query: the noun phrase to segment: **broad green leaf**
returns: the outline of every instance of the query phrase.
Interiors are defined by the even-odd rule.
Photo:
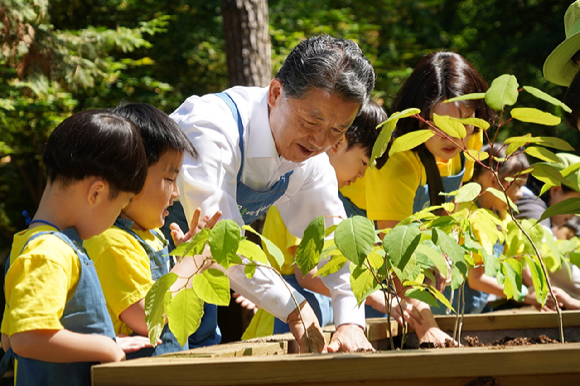
[[[393,266],[397,267],[400,271],[404,270],[413,253],[419,244],[421,239],[421,233],[419,229],[416,225],[412,224],[410,225],[403,225],[394,227],[383,239],[383,248],[386,252],[389,260]]]
[[[454,308],[452,306],[447,298],[440,292],[435,288],[432,286],[428,285],[427,287],[430,293],[441,303],[446,307],[450,309],[455,312]]]
[[[535,177],[539,180],[545,183],[548,183],[552,185],[559,186],[563,183],[566,184],[567,182],[565,178],[561,174],[558,170],[548,164],[544,164],[540,163],[541,164],[535,164],[531,173]]]
[[[553,216],[561,214],[580,214],[580,198],[569,198],[549,207],[542,215],[538,222],[540,222],[547,218],[553,217]]]
[[[547,147],[549,147],[564,151],[574,151],[574,148],[570,144],[563,140],[559,138],[553,137],[533,137],[529,134],[518,137],[511,137],[505,140],[503,144],[513,144],[519,147],[527,145],[528,143],[532,143]]]
[[[515,104],[518,98],[518,89],[519,85],[515,76],[504,74],[493,80],[491,85],[485,94],[485,101],[488,106],[497,111],[502,111],[505,105],[511,105]]]
[[[547,298],[548,292],[547,282],[545,276],[544,276],[537,256],[527,256],[526,254],[525,259],[531,273],[533,285],[536,293],[536,298],[539,303],[543,305],[545,304]]]
[[[241,237],[241,232],[239,226],[232,220],[221,220],[210,230],[209,243],[213,259],[219,264],[225,268],[228,268],[234,261],[236,257],[238,257],[236,253],[238,249]]]
[[[510,206],[514,212],[518,212],[518,211],[517,207],[509,197],[501,191],[497,189],[489,187],[486,191],[494,195],[494,196]],[[507,197],[507,202],[506,200]]]
[[[376,164],[376,159],[381,157],[384,153],[388,147],[389,142],[390,143],[392,135],[396,127],[398,120],[393,120],[385,122],[383,127],[376,140],[373,147],[370,160],[370,167],[374,168]]]
[[[237,253],[245,257],[254,262],[258,262],[266,265],[270,265],[269,261],[264,251],[260,247],[250,240],[244,239],[239,244],[238,248]]]
[[[522,273],[522,266],[516,259],[512,258],[508,258],[500,263],[502,272],[505,276],[503,286],[504,284],[504,293],[508,299],[514,298],[514,300],[519,301],[521,297]]]
[[[482,161],[488,158],[489,158],[489,153],[485,152],[480,152],[476,150],[471,149],[467,149],[467,151],[464,151],[464,154],[467,159],[471,160],[476,159],[474,160]]]
[[[323,277],[335,273],[341,269],[348,261],[344,256],[341,255],[337,256],[333,256],[323,267],[318,269],[317,273],[313,276],[319,276]]]
[[[465,126],[461,123],[453,120],[448,116],[441,116],[433,113],[433,123],[442,131],[451,137],[458,138],[465,138],[466,134]]]
[[[400,119],[410,117],[410,116],[420,114],[421,110],[417,108],[410,108],[404,110],[400,112],[396,112],[392,114],[389,117],[383,124],[393,121],[397,121]]]
[[[552,152],[549,150],[543,147],[527,147],[524,152],[527,154],[531,156],[545,161],[558,163],[559,162],[560,162],[559,158]]]
[[[431,240],[427,240],[417,246],[416,253],[425,255],[435,266],[442,275],[446,277],[448,276],[448,267],[447,262],[445,258],[441,253],[439,249]]]
[[[412,288],[405,291],[405,296],[409,298],[416,299],[420,301],[428,304],[435,307],[439,308],[440,306],[435,297],[428,291],[424,289],[418,288]]]
[[[554,105],[560,107],[565,111],[569,113],[573,111],[565,104],[557,99],[542,91],[536,88],[529,86],[523,86],[523,89],[537,98],[538,98]]]
[[[152,285],[145,298],[145,319],[147,326],[150,341],[153,346],[156,346],[165,324],[165,296],[178,277],[175,273],[168,273],[160,278]]]
[[[495,277],[496,273],[501,269],[499,258],[493,254],[488,254],[486,250],[484,249],[483,249],[481,250],[484,263],[484,268],[485,274],[489,277]]]
[[[465,281],[465,277],[466,273],[462,273],[457,266],[452,266],[451,279],[450,289],[454,290],[460,287]]]
[[[479,118],[458,118],[450,117],[451,121],[456,121],[461,123],[464,125],[471,125],[475,127],[477,127],[483,130],[487,130],[490,126],[489,122]]]
[[[182,244],[178,246],[168,254],[175,256],[190,256],[201,255],[209,238],[210,230],[205,228],[198,233],[188,242]]]
[[[374,225],[371,221],[364,217],[360,216],[355,216],[340,222],[335,232],[335,242],[338,248],[344,256],[358,266],[363,264],[368,254],[373,250],[375,239]]]
[[[179,292],[173,299],[169,305],[167,312],[169,328],[176,338],[180,345],[184,345],[188,341],[188,337],[192,334],[199,328],[204,311],[204,304],[193,289],[186,289]]]
[[[404,135],[395,139],[391,148],[389,152],[389,156],[393,156],[396,153],[412,149],[422,144],[435,135],[431,130],[419,130],[417,131],[411,132]]]
[[[481,191],[481,185],[475,182],[471,182],[466,184],[459,189],[457,194],[455,198],[455,203],[469,202],[477,198]]]
[[[350,265],[351,269],[350,282],[353,294],[354,294],[359,306],[364,303],[367,296],[380,288],[380,283],[376,282],[372,273],[368,269],[364,268],[358,266]]]
[[[524,241],[523,238],[524,238],[523,234],[515,222],[510,222],[507,226],[506,242],[507,248],[505,252],[506,257],[513,257],[521,255],[523,252]]]
[[[380,255],[377,250],[373,251],[367,256],[367,260],[371,267],[375,269],[377,269],[381,268],[384,264],[385,257]]]
[[[513,108],[510,113],[513,118],[523,122],[539,124],[549,126],[555,126],[561,123],[561,118],[534,108]]]
[[[259,236],[265,249],[275,260],[277,264],[273,264],[274,267],[279,269],[283,266],[285,259],[283,254],[281,250],[271,241],[256,231],[248,225],[245,225],[241,228],[251,232]]]
[[[305,231],[302,239],[296,251],[296,264],[303,274],[304,276],[317,265],[324,246],[325,228],[324,216],[319,216],[309,224]]]
[[[482,247],[477,241],[477,240],[473,234],[473,232],[471,228],[470,227],[464,231],[464,236],[463,247],[469,251],[478,253],[481,251]]]
[[[229,279],[226,274],[219,270],[210,268],[206,270],[201,274],[195,275],[192,279],[192,287],[200,298],[207,303],[223,306],[228,306],[230,302],[230,284]]]
[[[391,267],[393,271],[400,280],[402,282],[406,280],[415,280],[420,273],[420,268],[417,264],[417,258],[414,252],[407,261],[403,269],[399,269],[399,267],[392,265]]]
[[[435,245],[439,246],[442,252],[446,254],[449,260],[466,276],[468,268],[464,256],[465,253],[462,247],[455,240],[445,233],[439,229],[433,227],[432,234],[432,239]]]
[[[335,224],[325,230],[325,237],[327,237],[335,231],[338,226],[338,224]]]
[[[560,172],[562,176],[566,178],[567,177],[571,174],[575,172],[576,170],[580,169],[580,163],[576,163],[572,165],[568,167],[567,167]],[[560,162],[559,160],[558,162]]]
[[[449,103],[458,101],[471,100],[483,99],[486,97],[486,93],[469,93],[471,94],[467,94],[449,99],[444,101],[443,103]]]
[[[257,269],[257,265],[253,264],[246,264],[244,268],[244,272],[245,276],[249,279],[252,279]]]

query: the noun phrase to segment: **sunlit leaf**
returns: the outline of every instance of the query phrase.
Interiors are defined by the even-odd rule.
[[[512,258],[508,258],[500,263],[501,265],[501,270],[505,276],[503,285],[504,289],[503,291],[507,298],[508,299],[514,298],[517,301],[519,301],[521,297],[522,273],[522,266],[516,259]]]
[[[188,256],[201,255],[209,238],[210,230],[205,228],[198,233],[188,242],[182,244],[178,246],[168,254],[175,256]]]
[[[200,298],[207,303],[224,306],[228,306],[230,302],[230,284],[229,279],[226,274],[219,270],[215,269],[207,269],[200,274],[195,275],[192,279],[192,287]]]
[[[481,250],[484,264],[484,271],[487,276],[491,277],[495,277],[496,273],[501,269],[499,258],[492,253],[493,254],[488,254],[486,250],[484,249]]]
[[[510,113],[513,118],[523,122],[532,123],[550,126],[555,126],[561,123],[561,118],[534,108],[513,108]]]
[[[430,305],[430,306],[439,308],[440,306],[435,297],[427,290],[420,288],[412,288],[405,291],[405,296],[409,298],[416,299],[420,301]]]
[[[485,101],[488,106],[497,111],[501,111],[505,105],[511,105],[515,104],[518,98],[518,89],[519,85],[515,76],[504,74],[493,80],[489,88],[485,94]]]
[[[432,233],[432,239],[435,245],[439,246],[442,252],[446,254],[453,264],[453,266],[456,266],[463,274],[467,274],[468,267],[465,261],[464,255],[465,253],[462,247],[452,238],[440,229],[433,228]]]
[[[419,244],[421,239],[421,233],[419,229],[416,225],[412,224],[410,225],[403,225],[394,227],[383,239],[383,247],[387,254],[388,258],[392,265],[403,271],[413,253]]]
[[[565,111],[569,113],[573,111],[565,104],[557,99],[542,91],[536,88],[529,86],[523,86],[523,89],[537,98],[538,98],[554,105],[560,107]]]
[[[556,163],[560,162],[559,158],[552,152],[549,150],[543,147],[527,147],[524,152],[529,155],[536,158],[549,162],[556,162]]]
[[[563,183],[566,184],[567,182],[565,178],[561,174],[558,170],[548,164],[544,164],[540,163],[541,164],[535,164],[531,173],[534,177],[543,182],[548,183],[555,186],[559,186]]]
[[[340,222],[335,232],[335,242],[338,248],[344,256],[358,266],[362,265],[368,254],[373,250],[375,239],[374,225],[371,221],[364,217],[360,216],[355,216]]]
[[[204,311],[204,304],[193,289],[186,289],[179,292],[173,299],[169,305],[167,312],[169,328],[176,338],[180,345],[184,345],[188,341],[188,337],[192,334],[199,328]]]
[[[580,214],[580,198],[574,198],[569,198],[549,207],[542,215],[538,221],[539,222],[543,221],[544,219],[552,217],[556,215],[563,214]]]
[[[442,131],[448,135],[455,138],[465,138],[466,134],[465,126],[461,123],[454,120],[451,120],[449,116],[441,116],[437,114],[433,113],[433,123]]]
[[[501,191],[497,189],[490,187],[485,191],[494,195],[494,196],[510,206],[514,212],[518,212],[518,211],[517,207],[509,197]]]
[[[461,96],[455,97],[444,101],[443,103],[449,103],[458,101],[471,100],[483,99],[487,96],[486,95],[485,93],[472,93],[468,94],[465,94]]]
[[[483,130],[487,130],[490,126],[489,122],[479,118],[458,118],[450,117],[451,121],[456,121],[461,123],[464,125],[471,125],[475,127],[477,127]]]
[[[241,237],[240,227],[232,220],[221,220],[210,230],[209,243],[213,259],[219,264],[227,269],[234,261],[237,256],[238,257],[236,253],[238,249]]]
[[[419,130],[417,131],[413,131],[395,139],[391,148],[389,152],[389,156],[393,156],[396,153],[412,149],[425,142],[429,139],[435,135],[431,130]]]
[[[319,216],[309,224],[305,231],[302,239],[296,250],[296,264],[303,274],[304,275],[314,268],[318,263],[324,246],[325,228],[324,216]]]
[[[535,290],[536,294],[536,299],[540,304],[544,305],[547,298],[548,292],[547,282],[538,259],[537,256],[530,256],[526,255],[525,258],[531,274],[533,286]]]
[[[469,202],[477,198],[481,191],[481,185],[475,182],[471,182],[466,184],[459,189],[457,194],[455,198],[455,203]]]
[[[428,240],[420,244],[419,244],[416,250],[416,253],[425,255],[435,266],[442,275],[446,277],[448,276],[448,267],[447,262],[445,258],[441,253],[440,249],[430,240]]]
[[[254,262],[258,262],[266,265],[270,265],[268,259],[264,251],[260,247],[250,240],[244,239],[239,244],[237,252],[238,253]]]
[[[375,281],[374,277],[371,272],[367,269],[359,266],[355,266],[351,264],[352,269],[351,270],[350,281],[351,287],[359,306],[363,303],[368,295],[374,292],[380,288],[380,284]]]
[[[387,149],[388,145],[391,140],[392,134],[395,129],[398,120],[392,120],[385,123],[374,144],[371,155],[370,162],[370,167],[374,168],[376,164],[376,159],[381,157]]]
[[[251,232],[259,236],[266,250],[275,260],[277,264],[273,264],[274,267],[279,269],[283,266],[285,259],[283,254],[281,250],[271,241],[256,231],[248,225],[245,225],[241,228]]]
[[[244,266],[244,272],[245,276],[249,279],[252,279],[257,269],[257,265],[253,264],[248,264]]]
[[[152,285],[145,298],[145,319],[147,326],[150,341],[153,346],[156,346],[165,324],[165,296],[178,277],[175,273],[168,273],[160,278]]]
[[[348,262],[347,258],[341,255],[333,256],[323,267],[319,268],[314,276],[319,276],[323,277],[337,272]]]

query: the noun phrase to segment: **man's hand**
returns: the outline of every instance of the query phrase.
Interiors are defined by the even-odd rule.
[[[222,211],[217,211],[211,218],[207,215],[200,219],[201,213],[201,208],[197,208],[194,212],[190,225],[188,233],[184,233],[177,223],[170,224],[171,234],[174,241],[175,247],[190,240],[198,233],[203,229],[207,228],[211,229],[217,222],[222,215]]]
[[[345,324],[338,326],[328,346],[328,352],[352,352],[371,351],[375,351],[374,349],[364,334],[364,330],[360,326],[352,324]]]
[[[319,353],[326,352],[326,343],[316,315],[306,300],[300,304],[300,311],[302,315],[303,323],[300,317],[299,309],[297,307],[288,317],[287,322],[292,333],[299,345],[300,353],[309,353],[311,348],[313,353]],[[306,336],[306,331],[303,324],[307,325],[307,330],[310,341],[310,347]]]

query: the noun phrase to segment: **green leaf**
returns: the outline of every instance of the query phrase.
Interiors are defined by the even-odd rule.
[[[351,269],[350,282],[353,294],[354,294],[359,306],[364,303],[365,300],[368,295],[374,292],[378,289],[380,289],[380,283],[376,282],[373,275],[368,269],[358,266],[350,265]]]
[[[466,273],[464,273],[456,266],[452,266],[451,279],[450,287],[453,291],[454,290],[460,287],[465,281],[465,277]]]
[[[244,239],[239,244],[237,252],[238,253],[254,262],[258,262],[266,265],[270,265],[267,257],[263,250],[257,245],[250,240]]]
[[[558,157],[555,154],[549,150],[543,147],[527,147],[524,152],[529,155],[531,156],[545,161],[559,163],[560,161]]]
[[[180,345],[184,346],[190,336],[199,328],[204,311],[204,304],[193,289],[184,289],[175,296],[169,305],[167,312],[169,328],[176,338]]]
[[[504,293],[508,299],[514,298],[515,301],[520,301],[521,296],[522,274],[522,266],[516,259],[512,258],[508,258],[500,263],[501,265],[501,270],[505,276],[503,286],[504,284]]]
[[[523,86],[523,89],[537,98],[538,98],[554,105],[560,107],[565,111],[569,113],[573,112],[572,111],[567,105],[557,99],[542,91],[536,88],[529,86]]]
[[[370,253],[367,257],[368,262],[373,269],[378,269],[382,267],[384,265],[385,261],[384,250],[377,250],[375,246],[375,250]],[[384,252],[381,256],[380,252]]]
[[[324,245],[325,229],[324,216],[319,216],[309,224],[305,231],[302,239],[296,250],[296,264],[303,274],[304,276],[318,264]]]
[[[541,164],[535,164],[531,173],[535,177],[539,180],[545,183],[548,183],[555,186],[559,186],[563,183],[566,185],[567,181],[561,174],[558,170],[548,164],[544,164],[540,163]]]
[[[538,221],[539,222],[543,221],[544,219],[552,217],[556,215],[563,214],[580,214],[580,198],[574,198],[569,198],[549,207],[542,215]]]
[[[205,228],[198,233],[188,242],[186,242],[178,246],[168,254],[174,256],[190,256],[201,255],[209,238],[210,230]]]
[[[535,290],[536,294],[536,298],[539,303],[543,305],[545,304],[547,298],[548,292],[547,282],[538,259],[537,256],[529,256],[524,256],[529,268],[529,270],[531,273],[533,286]]]
[[[416,299],[420,301],[430,305],[430,306],[439,308],[440,306],[435,297],[428,291],[424,289],[418,288],[412,288],[405,291],[405,297]]]
[[[153,346],[156,346],[165,324],[165,306],[164,302],[165,296],[178,277],[175,273],[168,273],[160,278],[152,285],[145,298],[145,319],[147,326],[150,341]]]
[[[519,85],[515,76],[504,74],[493,80],[491,85],[485,94],[485,101],[488,106],[497,111],[502,111],[505,105],[511,105],[515,104],[518,98],[518,89]]]
[[[510,206],[514,212],[518,212],[518,211],[517,207],[509,197],[501,191],[497,189],[489,187],[486,191],[494,195],[494,196]],[[506,202],[506,198],[507,196],[507,200]]]
[[[471,125],[475,127],[477,127],[483,130],[487,130],[490,126],[489,122],[479,118],[458,118],[450,117],[451,120],[459,122],[464,125]]]
[[[412,132],[403,135],[403,136],[396,138],[389,152],[390,157],[399,152],[400,152],[412,149],[425,142],[429,139],[435,135],[431,130],[420,130]]]
[[[520,145],[516,147],[526,146],[528,143],[532,143],[547,147],[549,147],[564,151],[574,151],[573,147],[565,141],[559,138],[553,137],[533,137],[529,134],[523,136],[517,137],[511,137],[505,140],[503,144],[509,144]]]
[[[401,269],[394,265],[391,266],[392,270],[399,279],[402,282],[406,280],[415,280],[420,273],[420,268],[417,263],[416,253],[413,253],[407,261],[403,269]]]
[[[249,264],[244,266],[244,272],[245,276],[249,279],[252,279],[257,269],[257,266],[253,264]]]
[[[219,270],[210,268],[206,270],[201,274],[195,275],[192,279],[192,287],[200,298],[207,303],[223,306],[228,306],[230,302],[230,284],[229,279],[226,274]]]
[[[361,216],[355,216],[340,222],[335,232],[335,242],[338,248],[345,257],[354,263],[359,266],[363,264],[367,256],[374,248],[375,237],[374,226],[372,222],[366,218]]]
[[[501,269],[499,258],[493,254],[494,253],[490,254],[484,249],[481,250],[484,264],[484,268],[485,274],[489,277],[495,277],[496,273]]]
[[[468,268],[464,256],[465,253],[462,247],[455,240],[445,233],[439,229],[433,227],[432,234],[432,239],[435,245],[439,246],[442,252],[446,254],[448,258],[452,261],[453,265],[459,269],[462,274],[467,275]]]
[[[455,138],[465,138],[466,134],[465,126],[461,123],[453,120],[448,116],[441,116],[433,113],[433,123],[442,131],[448,135]]]
[[[533,108],[513,108],[510,113],[513,118],[523,122],[532,123],[550,126],[555,126],[561,123],[561,118],[555,116],[549,113]]]
[[[317,272],[314,276],[319,276],[324,277],[331,274],[335,273],[341,269],[348,261],[345,256],[340,255],[336,256],[332,256],[330,260],[321,268],[319,268]]]
[[[489,158],[489,153],[485,152],[480,152],[476,150],[470,149],[466,149],[468,150],[464,152],[465,157],[471,160],[474,159],[480,161],[482,161],[488,158]]]
[[[444,101],[443,103],[450,103],[458,101],[483,99],[487,96],[486,95],[485,93],[472,93],[468,94],[465,94],[461,96],[455,97]]]
[[[280,269],[283,265],[285,260],[284,256],[281,250],[271,241],[256,231],[248,225],[245,225],[241,228],[251,232],[260,237],[261,240],[265,249],[275,260],[276,264],[273,264],[274,268]]]
[[[445,258],[441,253],[440,249],[430,240],[427,240],[417,246],[416,253],[418,254],[422,254],[428,258],[434,265],[441,274],[446,277],[448,276],[448,267],[447,262]]]
[[[236,257],[238,257],[236,253],[238,249],[241,237],[240,227],[232,220],[221,220],[210,230],[209,243],[213,259],[219,264],[225,268],[228,268],[234,261]]]
[[[386,252],[389,260],[393,266],[397,267],[401,271],[405,270],[405,268],[411,257],[421,240],[421,233],[417,225],[413,224],[408,225],[399,225],[394,227],[383,239],[383,248]]]
[[[475,182],[471,182],[464,185],[459,189],[457,194],[455,198],[455,203],[469,202],[477,198],[481,191],[481,185]]]
[[[392,135],[396,127],[397,120],[384,123],[386,123],[379,134],[374,144],[372,151],[370,160],[370,164],[371,168],[374,168],[376,164],[376,159],[381,157],[384,153],[388,147],[389,142],[390,143]]]
[[[327,237],[335,231],[338,226],[338,224],[335,224],[325,230],[325,237]]]

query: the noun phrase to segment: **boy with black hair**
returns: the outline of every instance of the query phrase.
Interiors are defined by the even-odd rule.
[[[115,343],[115,335],[95,269],[82,246],[83,241],[109,228],[120,212],[143,187],[147,170],[145,153],[139,133],[130,121],[112,112],[92,110],[78,113],[64,120],[49,137],[43,155],[48,174],[48,181],[35,216],[27,221],[29,228],[15,235],[5,278],[6,306],[2,323],[3,346],[7,352],[4,359],[15,357],[15,385],[91,385],[90,368],[93,364],[124,360],[126,352],[151,346],[144,338],[118,338]]]
[[[168,252],[167,241],[158,229],[164,225],[168,210],[180,193],[175,182],[182,165],[184,152],[196,158],[197,152],[181,128],[162,111],[150,105],[142,103],[130,103],[116,107],[113,111],[133,122],[138,128],[144,143],[148,166],[147,175],[143,189],[120,214],[113,227],[85,242],[85,246],[94,263],[102,285],[108,309],[117,334],[135,334],[147,336],[148,332],[145,320],[145,296],[155,281],[170,271],[180,273],[180,278],[187,278],[195,272],[196,268],[192,257],[183,258],[175,267],[171,268]],[[188,349],[188,345],[181,346],[166,324],[161,335],[162,344],[131,354],[130,358],[164,354]],[[212,329],[204,336],[206,345],[219,343],[219,330]],[[185,279],[178,279],[172,288],[175,292],[184,287]],[[220,216],[202,219],[202,223],[209,222],[208,226],[212,226]],[[199,210],[193,221],[197,227]],[[197,330],[204,333],[205,323]],[[215,328],[215,323],[208,323]]]

